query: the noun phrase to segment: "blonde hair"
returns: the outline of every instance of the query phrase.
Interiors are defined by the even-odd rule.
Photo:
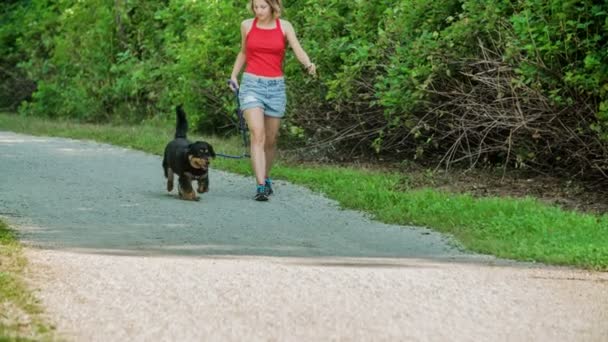
[[[272,15],[273,14],[274,18],[279,18],[281,15],[282,11],[282,7],[281,0],[263,0],[270,6],[271,10]],[[255,0],[251,0],[250,5],[250,7],[251,11],[255,13],[254,6],[254,4]]]

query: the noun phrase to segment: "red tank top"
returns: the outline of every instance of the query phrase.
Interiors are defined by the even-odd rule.
[[[280,20],[276,18],[276,28],[272,29],[261,29],[257,27],[257,18],[255,18],[251,28],[246,38],[246,45],[245,49],[246,59],[246,67],[245,72],[260,76],[273,77],[278,77],[283,75],[282,66],[286,47],[284,34],[281,28]]]

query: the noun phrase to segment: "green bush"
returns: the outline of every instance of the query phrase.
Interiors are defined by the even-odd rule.
[[[390,0],[372,1],[302,0],[286,2],[284,18],[292,22],[304,47],[318,67],[319,78],[310,79],[290,52],[285,63],[289,99],[285,133],[317,147],[307,151],[334,159],[372,155],[400,159],[419,158],[426,162],[467,163],[473,167],[479,162],[570,173],[599,174],[608,172],[608,4],[595,1],[485,0]],[[31,115],[75,118],[86,121],[138,121],[156,118],[173,120],[173,106],[182,102],[198,131],[229,131],[234,120],[234,100],[226,85],[240,42],[239,22],[250,15],[245,0],[205,1],[176,0],[157,2],[136,0],[80,1],[21,0],[1,4],[0,47],[7,53],[0,57],[2,90],[5,107],[26,100],[20,110]]]

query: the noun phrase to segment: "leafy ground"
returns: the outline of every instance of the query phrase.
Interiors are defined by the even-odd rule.
[[[418,189],[431,187],[437,190],[458,194],[467,193],[479,198],[486,197],[521,198],[532,197],[550,205],[573,211],[592,214],[603,214],[608,213],[608,180],[592,182],[553,176],[533,174],[529,172],[514,170],[503,172],[502,168],[494,169],[461,170],[455,169],[448,170],[425,167],[414,163],[401,164],[395,163],[368,162],[364,163],[340,163],[339,166],[351,167],[362,169],[404,173],[408,175],[407,184],[403,184],[404,189]],[[313,166],[318,164],[298,161],[298,157],[288,152],[283,152],[281,158]]]
[[[520,198],[531,197],[538,199],[548,204],[558,206],[564,209],[595,214],[608,213],[608,187],[574,180],[548,176],[532,175],[510,171],[506,176],[499,172],[479,170],[465,172],[454,170],[450,172],[440,171],[433,173],[430,178],[426,172],[418,170],[411,173],[419,186],[432,186],[440,190],[444,190],[456,193],[469,193],[477,197],[486,197],[491,196]]]

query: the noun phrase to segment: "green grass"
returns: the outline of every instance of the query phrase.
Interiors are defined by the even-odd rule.
[[[52,339],[52,330],[40,317],[42,312],[41,308],[32,294],[27,288],[22,278],[26,263],[21,247],[14,234],[4,222],[0,221],[0,341],[36,341]]]
[[[509,198],[475,198],[467,194],[456,194],[439,191],[429,188],[423,190],[409,188],[403,184],[410,184],[407,174],[350,167],[322,166],[308,166],[295,163],[278,162],[273,171],[273,178],[285,180],[308,187],[338,201],[345,208],[360,210],[370,213],[378,220],[389,223],[418,225],[451,234],[469,250],[518,260],[542,262],[550,264],[567,265],[599,270],[608,270],[608,215],[596,215],[567,211],[544,204],[532,198],[519,199]],[[170,123],[162,126],[145,124],[134,127],[85,125],[20,117],[3,113],[0,117],[0,129],[37,135],[59,136],[100,141],[141,150],[160,155],[165,144],[174,133]],[[212,165],[216,168],[251,176],[249,160],[238,160],[217,158]],[[237,138],[227,140],[214,137],[206,137],[219,151],[232,154],[242,152]]]

